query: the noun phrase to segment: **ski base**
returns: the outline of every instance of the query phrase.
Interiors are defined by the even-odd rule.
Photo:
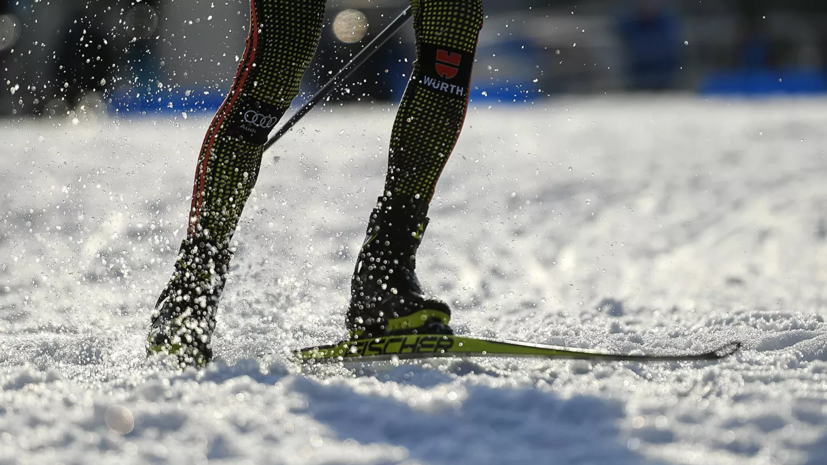
[[[739,341],[731,342],[706,352],[665,355],[609,353],[594,350],[552,346],[456,335],[428,334],[396,335],[345,341],[335,344],[304,348],[295,352],[296,358],[302,363],[349,362],[367,362],[389,360],[403,360],[454,357],[462,358],[471,357],[529,357],[553,359],[578,359],[598,361],[631,361],[654,362],[716,360],[730,356],[740,349],[741,345]]]

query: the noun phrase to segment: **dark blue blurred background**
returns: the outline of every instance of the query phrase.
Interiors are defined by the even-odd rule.
[[[720,96],[812,95],[827,92],[827,2],[820,0],[707,0],[592,0],[585,2],[537,0],[485,1],[487,14],[475,66],[473,102],[481,105],[530,104],[562,94],[597,94],[627,92],[688,92]],[[58,2],[0,0],[0,63],[3,71],[0,98],[0,116],[63,115],[76,111],[94,111],[128,115],[167,113],[173,115],[215,111],[229,87],[247,34],[248,0],[62,0]],[[326,26],[318,54],[305,78],[301,99],[305,99],[408,4],[404,0],[328,0],[327,24],[343,9],[359,9],[368,19],[367,37],[357,43],[343,43]],[[398,100],[407,80],[413,55],[413,33],[407,27],[335,94],[332,100],[369,102]]]

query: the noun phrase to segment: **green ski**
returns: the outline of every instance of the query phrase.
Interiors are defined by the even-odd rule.
[[[527,357],[557,359],[576,359],[600,361],[630,361],[653,362],[717,360],[732,355],[742,346],[740,341],[731,342],[709,351],[698,353],[666,354],[633,354],[611,353],[585,349],[552,346],[455,335],[421,334],[419,335],[396,335],[345,341],[335,344],[304,348],[294,352],[297,359],[303,363],[318,363],[344,361],[353,362],[367,362],[397,359],[402,360],[430,358],[459,357]]]

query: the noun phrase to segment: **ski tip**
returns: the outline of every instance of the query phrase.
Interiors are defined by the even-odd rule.
[[[710,353],[715,359],[719,359],[728,357],[734,354],[742,348],[742,341],[732,341],[710,352]]]

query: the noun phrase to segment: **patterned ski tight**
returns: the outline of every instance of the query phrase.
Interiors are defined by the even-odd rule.
[[[269,133],[297,95],[301,76],[311,60],[320,38],[324,12],[324,0],[251,0],[251,25],[245,51],[229,94],[212,121],[201,148],[195,177],[187,241],[205,241],[221,249],[227,247],[259,173],[263,145]],[[440,175],[457,141],[466,112],[471,72],[478,35],[483,19],[481,0],[412,0],[416,42],[416,59],[410,81],[400,104],[391,135],[388,170],[385,191],[431,199]]]

